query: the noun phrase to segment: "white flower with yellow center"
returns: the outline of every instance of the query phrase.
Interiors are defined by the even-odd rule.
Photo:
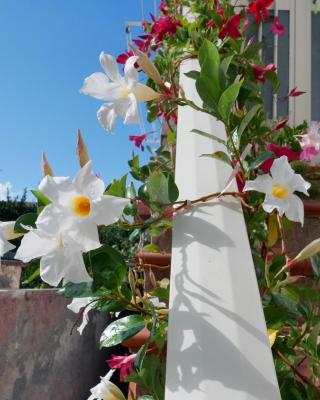
[[[115,370],[111,369],[107,374],[106,376],[102,377],[100,383],[91,389],[91,394],[88,400],[126,400],[123,394],[119,388],[114,384],[110,381],[110,379]]]
[[[144,102],[152,100],[160,96],[159,94],[149,87],[138,82],[138,73],[134,65],[137,61],[138,57],[135,56],[128,58],[124,68],[124,78],[120,75],[116,61],[112,56],[102,52],[100,55],[100,63],[105,73],[99,72],[94,73],[85,79],[84,84],[80,91],[84,94],[92,96],[100,100],[106,101],[97,112],[98,119],[102,127],[108,131],[112,131],[117,115],[124,117],[124,124],[134,124],[139,123],[139,116],[137,102]]]
[[[55,223],[58,223],[60,230],[68,231],[68,236],[74,239],[81,247],[82,251],[86,252],[97,248],[101,246],[98,234],[98,225],[108,225],[112,224],[118,220],[122,214],[124,207],[129,203],[128,199],[112,196],[104,195],[105,186],[103,181],[92,173],[91,164],[90,160],[78,173],[73,180],[69,178],[45,176],[40,184],[39,189],[52,203],[45,207],[37,219],[37,227],[43,230],[56,232]]]
[[[21,234],[16,234],[14,231],[15,221],[7,221],[5,222],[0,222],[0,256],[2,256],[7,252],[15,248],[16,247],[7,240],[13,240],[23,235]]]
[[[58,286],[61,281],[75,283],[88,282],[93,280],[86,270],[82,254],[82,248],[77,241],[72,238],[66,231],[59,230],[58,221],[55,221],[49,231],[45,229],[31,229],[23,238],[20,246],[17,251],[15,258],[24,262],[28,262],[36,258],[41,258],[40,263],[40,275],[43,281],[52,286]],[[54,227],[56,230],[54,233]]]
[[[304,220],[304,208],[302,200],[298,196],[293,193],[297,191],[301,192],[308,196],[308,190],[311,186],[309,182],[305,181],[301,175],[295,173],[291,167],[286,156],[282,156],[274,161],[270,171],[271,176],[267,174],[259,176],[253,181],[247,181],[244,188],[244,191],[248,191],[255,190],[266,194],[265,199],[262,206],[265,211],[269,213],[276,209],[282,217],[284,213],[288,219],[303,224]]]

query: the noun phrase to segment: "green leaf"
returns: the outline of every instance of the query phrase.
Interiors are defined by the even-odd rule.
[[[114,179],[105,190],[105,194],[120,197],[125,197],[126,195],[126,186],[127,174],[122,177],[122,178],[118,180]]]
[[[51,200],[46,197],[41,191],[37,190],[31,190],[32,193],[36,198],[37,199],[40,206],[45,206],[50,204],[51,202]]]
[[[37,213],[28,213],[19,217],[16,221],[14,227],[14,232],[17,233],[27,233],[30,232],[21,226],[21,225],[30,226],[33,228],[36,228],[36,221],[38,216]]]
[[[275,157],[275,155],[273,152],[267,151],[262,153],[261,153],[257,159],[252,163],[250,164],[249,169],[252,170],[253,170],[259,167],[262,163],[271,158],[272,159],[276,158]]]
[[[103,332],[100,339],[100,347],[111,347],[119,344],[140,332],[145,326],[145,322],[142,316],[135,314],[120,319],[111,323]]]
[[[217,141],[219,143],[226,145],[226,141],[212,134],[210,134],[206,132],[196,129],[192,129],[191,133],[192,132],[195,133],[210,139],[213,140]]]
[[[136,196],[136,190],[134,185],[132,181],[128,187],[127,187],[126,191],[126,195],[125,197],[130,199],[134,199]]]
[[[225,77],[227,77],[228,70],[230,65],[232,61],[234,56],[232,55],[227,57],[222,60],[220,68]]]
[[[161,253],[161,248],[158,246],[154,244],[148,244],[144,246],[143,249],[146,252],[157,253]]]
[[[186,76],[190,78],[195,80],[199,78],[200,74],[200,72],[198,71],[192,70],[194,71],[190,71],[184,74],[186,75]]]
[[[178,199],[179,195],[179,191],[174,179],[173,175],[169,175],[168,180],[168,194],[170,202],[173,203]]]
[[[210,78],[202,76],[196,80],[196,88],[199,95],[201,99],[206,105],[215,110],[217,109],[217,99],[215,95],[215,91],[216,89],[213,82]]]
[[[167,204],[171,202],[170,198],[169,187],[169,181],[167,177],[160,171],[154,171],[148,178],[145,185],[145,189],[149,198],[151,202],[162,204]]]
[[[122,255],[116,250],[108,245],[104,245],[104,246],[98,249],[90,252],[89,258],[91,262],[92,269],[94,282],[93,283],[94,290],[104,287],[108,289],[115,289],[121,285],[126,275],[127,267],[124,259]]]
[[[247,113],[242,120],[240,126],[238,130],[237,129],[239,141],[240,141],[241,136],[252,120],[261,108],[262,107],[259,103],[258,105],[253,106]]]
[[[242,85],[243,81],[239,81],[234,83],[225,90],[222,94],[219,100],[218,105],[218,110],[221,117],[224,122],[228,122],[229,120],[230,114],[237,98],[239,94],[240,89]]]
[[[311,257],[311,262],[312,268],[314,272],[315,277],[319,279],[320,279],[320,253],[317,254]]]
[[[306,345],[307,344],[309,349],[312,353],[313,355],[317,356],[318,338],[319,338],[320,330],[320,321],[313,329],[306,341]]]
[[[59,294],[64,297],[69,298],[93,297],[97,296],[98,293],[93,291],[92,284],[92,282],[74,283],[72,283],[68,282],[63,288],[58,291]]]
[[[216,65],[219,66],[220,62],[220,57],[219,52],[215,44],[205,39],[199,51],[199,62],[201,66],[205,63],[206,60],[210,60],[211,63]]]
[[[232,163],[229,157],[225,152],[221,151],[217,151],[211,154],[202,154],[201,157],[208,157],[216,159],[221,161],[224,162],[232,167]]]
[[[140,400],[155,400],[153,396],[149,395],[144,395],[142,396],[141,396],[137,399]]]

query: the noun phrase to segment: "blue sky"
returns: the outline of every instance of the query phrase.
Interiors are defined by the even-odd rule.
[[[102,50],[113,55],[117,55],[125,50],[126,44],[124,29],[125,21],[141,20],[141,0],[0,0],[0,49],[1,53],[0,72],[0,142],[1,146],[0,167],[0,199],[5,184],[12,185],[12,193],[19,193],[24,187],[33,188],[37,186],[41,178],[40,167],[41,151],[45,151],[56,175],[74,175],[78,168],[75,152],[77,128],[81,129],[93,160],[95,171],[101,174],[106,183],[127,172],[127,161],[131,156],[133,145],[128,140],[128,134],[140,134],[140,127],[135,125],[124,126],[121,120],[116,124],[115,135],[110,135],[99,126],[95,114],[102,102],[80,94],[79,90],[85,77],[92,73],[100,70],[98,57]],[[144,0],[145,16],[153,7],[153,0]]]

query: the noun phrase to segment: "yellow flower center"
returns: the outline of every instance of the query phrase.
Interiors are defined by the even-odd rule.
[[[86,196],[76,196],[73,200],[71,206],[71,208],[74,214],[81,217],[86,217],[90,214],[91,208],[90,199]]]
[[[274,184],[272,187],[272,195],[277,198],[283,200],[287,198],[289,194],[289,189],[279,184]]]
[[[126,88],[121,89],[121,98],[127,98],[132,91],[131,90],[131,89],[124,87]]]

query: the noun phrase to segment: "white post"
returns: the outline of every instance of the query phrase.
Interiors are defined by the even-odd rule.
[[[174,224],[170,303],[166,389],[165,400],[281,400],[270,348],[251,254],[241,206],[237,200],[225,198],[192,208],[185,214],[176,218]],[[220,150],[221,146],[209,139],[189,132],[196,128],[224,138],[225,132],[223,126],[213,118],[188,107],[180,107],[178,120],[176,171],[176,181],[180,190],[180,199],[191,199],[222,190],[232,169],[220,161],[200,157],[201,154]],[[199,68],[196,60],[187,60],[181,67],[181,84],[188,98],[200,105],[193,80],[186,77],[183,73]]]

